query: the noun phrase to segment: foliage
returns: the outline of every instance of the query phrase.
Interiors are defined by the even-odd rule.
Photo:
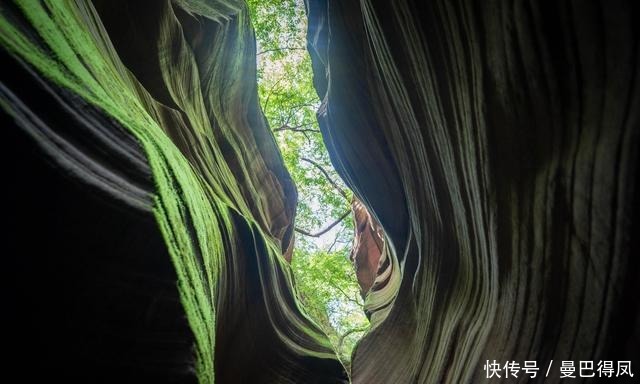
[[[368,324],[362,313],[363,302],[359,294],[357,286],[354,282],[356,278],[354,268],[348,260],[348,251],[346,247],[336,252],[319,251],[311,253],[296,249],[292,263],[300,296],[306,307],[309,314],[327,333],[331,341],[343,360],[348,361],[354,344],[366,329]]]
[[[306,48],[306,16],[302,0],[247,0],[255,30],[257,43],[258,89],[263,111],[270,125],[287,166],[298,188],[299,200],[295,226],[313,234],[341,217],[350,209],[351,193],[341,181],[331,164],[320,133],[315,113],[320,104],[312,82],[311,60]],[[353,218],[348,214],[345,219],[324,235],[317,238],[298,234],[292,265],[300,298],[308,313],[323,329],[328,335],[344,361],[348,361],[353,346],[368,324],[364,314],[354,271],[348,257],[353,234]]]

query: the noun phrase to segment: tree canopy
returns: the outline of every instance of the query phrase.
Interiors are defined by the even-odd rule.
[[[295,276],[298,293],[307,313],[329,336],[341,359],[347,364],[354,345],[369,325],[362,309],[363,303],[359,291],[354,270],[349,259],[349,251],[353,236],[353,219],[350,211],[352,195],[333,168],[319,130],[316,114],[320,101],[313,87],[311,61],[306,48],[306,17],[303,3],[299,0],[248,1],[257,41],[258,88],[261,105],[289,171],[297,186],[299,197],[296,220],[296,246],[291,265]]]

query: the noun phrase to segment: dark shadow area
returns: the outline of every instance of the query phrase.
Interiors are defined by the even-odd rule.
[[[153,215],[109,198],[101,191],[73,178],[50,159],[14,121],[3,112],[0,117],[5,131],[2,159],[8,215],[4,254],[5,294],[8,299],[4,312],[9,323],[3,345],[8,357],[5,365],[23,382],[46,382],[54,378],[67,383],[197,382],[191,368],[193,337],[189,329],[179,300],[174,269]],[[3,55],[3,69],[12,73],[3,84],[25,100],[35,114],[60,132],[72,132],[77,121],[63,110],[51,93],[39,87],[36,80],[21,65]],[[89,105],[86,112],[99,113]]]

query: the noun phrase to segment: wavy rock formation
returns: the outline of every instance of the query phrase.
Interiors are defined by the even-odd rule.
[[[559,382],[560,360],[631,360],[638,365],[637,240],[631,236],[639,231],[634,207],[640,108],[638,7],[630,1],[572,2],[440,1],[308,0],[309,38],[317,90],[323,102],[319,112],[320,126],[336,169],[385,230],[385,251],[392,264],[390,283],[367,294],[373,329],[358,345],[352,361],[353,383],[452,383],[484,381],[486,361],[538,361],[540,383],[551,360],[556,363],[546,382]],[[360,276],[361,287],[370,285],[371,276]],[[530,380],[521,374],[508,382]]]
[[[12,120],[10,137],[20,151],[14,155],[21,167],[12,174],[21,184],[12,196],[15,206],[11,217],[23,217],[12,244],[16,251],[35,259],[17,260],[13,269],[38,276],[35,281],[14,282],[13,286],[29,285],[24,291],[12,289],[16,303],[13,327],[26,338],[11,345],[20,350],[43,351],[45,369],[34,373],[34,378],[45,378],[57,371],[63,377],[112,382],[184,382],[197,380],[202,383],[345,382],[347,377],[326,336],[302,314],[295,297],[290,269],[284,257],[291,254],[296,192],[257,102],[255,43],[244,2],[152,1],[32,2],[2,3],[0,26],[4,73],[0,93],[5,119]],[[103,193],[94,201],[76,187],[77,179]],[[33,223],[49,244],[24,244],[35,233],[28,223]],[[26,354],[15,358],[16,368],[31,366]],[[56,276],[47,276],[47,268],[55,266]],[[39,159],[26,156],[37,147]],[[74,181],[62,176],[58,169],[74,177]]]
[[[558,382],[560,360],[630,360],[635,374],[640,365],[638,323],[638,214],[635,202],[640,114],[640,33],[633,1],[550,2],[375,0],[307,0],[309,45],[318,93],[323,101],[317,117],[333,163],[355,195],[356,240],[352,254],[372,329],[355,349],[349,378],[327,339],[299,307],[288,262],[292,254],[296,191],[257,102],[256,48],[245,4],[240,0],[42,1],[14,0],[0,4],[1,108],[7,144],[2,154],[6,170],[10,231],[6,232],[10,337],[8,366],[32,382],[61,377],[67,382],[335,383],[460,383],[485,381],[484,362],[536,360],[540,371],[535,381]],[[555,373],[545,379],[543,372],[552,361]],[[523,375],[506,381],[530,381]]]
[[[354,240],[351,251],[350,258],[353,262],[362,296],[366,298],[366,296],[373,286],[378,275],[384,276],[384,272],[378,270],[385,267],[389,264],[384,262],[389,260],[383,257],[384,251],[384,234],[382,228],[371,215],[361,201],[354,199],[352,203],[352,211],[354,215],[355,231],[354,236]]]

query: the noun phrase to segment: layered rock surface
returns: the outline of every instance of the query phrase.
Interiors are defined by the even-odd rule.
[[[257,103],[255,40],[244,2],[152,1],[16,2],[3,3],[0,24],[3,59],[2,104],[16,148],[39,151],[37,159],[17,153],[19,183],[16,187],[14,216],[42,225],[37,226],[53,244],[23,246],[15,239],[16,251],[27,255],[15,269],[46,275],[44,268],[59,259],[56,277],[14,284],[16,328],[27,339],[14,345],[44,352],[46,369],[35,377],[60,370],[61,376],[95,381],[144,382],[343,382],[348,378],[324,334],[302,313],[296,300],[290,269],[285,259],[292,251],[296,191]],[[37,293],[49,289],[58,294],[44,297],[46,313],[39,313]],[[14,234],[27,240],[35,235],[25,222]],[[67,192],[78,180],[94,189]],[[45,327],[24,322],[37,315]],[[85,201],[92,193],[102,198]],[[36,205],[42,210],[17,208]]]
[[[318,93],[323,102],[319,112],[320,127],[337,170],[385,231],[385,252],[391,267],[379,270],[387,284],[370,290],[366,299],[374,328],[357,346],[352,363],[353,383],[455,383],[484,381],[486,360],[501,362],[533,360],[546,370],[552,359],[556,364],[545,382],[559,382],[559,361],[632,359],[638,365],[637,282],[637,213],[634,209],[640,109],[639,31],[633,15],[638,15],[637,5],[625,1],[532,3],[497,1],[308,1],[309,39]],[[361,286],[369,286],[372,276],[360,276]],[[530,380],[522,374],[508,382]]]
[[[318,93],[323,101],[317,117],[334,165],[355,195],[356,240],[352,254],[373,327],[355,350],[350,372],[354,383],[456,383],[484,381],[484,361],[537,361],[539,367],[563,360],[629,360],[638,368],[638,213],[635,203],[640,101],[638,8],[631,1],[534,3],[443,1],[308,0],[309,45]],[[335,383],[350,380],[324,335],[300,310],[287,260],[292,254],[296,193],[259,106],[256,93],[255,43],[243,1],[56,1],[4,1],[0,7],[0,41],[3,67],[0,101],[8,146],[2,157],[6,165],[12,229],[8,237],[9,305],[11,366],[37,380],[63,376],[70,382]],[[560,381],[554,374],[546,382]]]

